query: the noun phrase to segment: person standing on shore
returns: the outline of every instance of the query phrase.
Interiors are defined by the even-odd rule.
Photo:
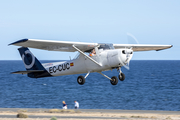
[[[65,101],[61,102],[63,103],[63,109],[67,109],[67,103],[66,105]]]
[[[79,107],[79,103],[76,101],[74,101],[75,105],[75,109],[78,109]]]

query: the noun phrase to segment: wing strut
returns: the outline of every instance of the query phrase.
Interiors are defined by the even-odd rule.
[[[96,64],[100,66],[103,66],[96,61],[87,55],[79,49],[73,45],[71,46],[83,55],[87,57],[89,59]]]

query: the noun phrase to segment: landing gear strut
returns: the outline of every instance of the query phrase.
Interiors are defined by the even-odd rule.
[[[110,78],[104,74],[100,72],[97,72],[100,74],[109,79],[111,84],[114,85],[116,85],[118,82],[118,78],[115,76],[114,76],[111,78]]]
[[[119,73],[118,77],[120,81],[124,81],[125,77],[125,74],[122,73],[121,68],[116,69],[120,72]]]
[[[125,79],[125,75],[121,72],[121,68],[116,69],[120,72],[119,73],[118,78],[115,76],[114,76],[111,78],[100,72],[97,72],[100,74],[109,79],[111,84],[113,85],[117,85],[118,81],[118,79],[119,77],[119,80],[123,81]],[[80,76],[77,78],[77,82],[81,85],[83,85],[85,83],[85,79],[89,74],[91,72],[89,71],[86,75],[84,78],[84,76]]]

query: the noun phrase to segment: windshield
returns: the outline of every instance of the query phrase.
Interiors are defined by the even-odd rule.
[[[79,58],[80,53],[78,51],[73,59],[75,59]]]
[[[101,45],[97,48],[100,49],[106,50],[109,49],[114,49],[114,48],[113,44],[99,44]]]

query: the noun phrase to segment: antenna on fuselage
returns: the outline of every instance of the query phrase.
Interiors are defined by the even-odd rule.
[[[94,43],[94,41],[90,39],[91,42]]]
[[[76,38],[80,41],[78,42],[81,42],[78,38]]]

